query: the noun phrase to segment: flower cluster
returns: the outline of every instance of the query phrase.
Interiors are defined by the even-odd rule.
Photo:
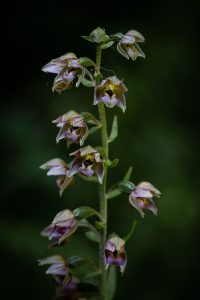
[[[93,89],[93,104],[98,106],[100,121],[89,112],[78,113],[73,110],[68,111],[51,122],[59,129],[56,139],[57,143],[64,139],[68,148],[75,147],[69,155],[69,161],[58,158],[52,159],[41,165],[41,169],[47,171],[47,176],[55,176],[60,195],[62,195],[63,191],[74,183],[76,175],[88,181],[98,182],[100,190],[99,196],[100,204],[100,212],[88,206],[82,206],[74,210],[64,209],[56,215],[51,224],[41,231],[41,235],[48,238],[51,247],[58,247],[68,244],[73,234],[78,230],[82,230],[88,239],[99,243],[100,249],[100,268],[95,267],[92,273],[85,275],[77,271],[77,266],[85,260],[79,257],[72,257],[67,260],[58,254],[39,260],[39,265],[49,265],[46,274],[51,275],[56,289],[56,299],[82,300],[91,299],[106,299],[105,279],[107,270],[110,265],[118,266],[123,275],[127,264],[127,258],[125,244],[132,234],[135,227],[134,223],[130,232],[123,238],[114,233],[107,237],[107,199],[119,196],[123,192],[128,192],[130,205],[144,217],[144,210],[150,210],[156,215],[157,209],[152,197],[159,197],[161,193],[149,182],[142,182],[135,186],[130,180],[132,168],[128,170],[123,180],[107,189],[107,173],[109,167],[115,167],[119,160],[115,158],[112,162],[109,157],[109,145],[118,136],[118,125],[117,116],[114,117],[111,132],[108,137],[105,107],[110,108],[119,107],[124,113],[126,109],[125,94],[128,90],[123,81],[116,76],[104,77],[101,71],[100,60],[102,51],[111,47],[116,43],[118,52],[127,59],[135,60],[139,57],[146,57],[138,44],[144,42],[144,38],[137,30],[130,30],[126,34],[118,33],[108,36],[103,28],[98,27],[88,36],[82,36],[88,41],[97,45],[97,58],[95,64],[90,58],[84,57],[79,58],[71,52],[52,60],[41,69],[45,72],[55,74],[52,90],[60,93],[75,86],[79,88],[80,84]],[[101,129],[102,146],[93,146],[86,144],[91,134]],[[90,284],[96,289],[93,296],[91,285],[88,297],[82,285],[90,279]],[[96,292],[100,293],[102,297],[92,298],[96,296]],[[87,220],[93,215],[92,222]],[[101,275],[103,280],[98,280]],[[98,216],[98,220],[93,219]]]

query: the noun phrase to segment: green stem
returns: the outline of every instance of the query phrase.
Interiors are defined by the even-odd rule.
[[[99,193],[100,209],[100,213],[102,217],[105,224],[105,225],[102,231],[101,238],[99,245],[100,252],[100,256],[99,260],[100,264],[100,269],[102,270],[101,279],[101,285],[100,290],[101,296],[100,300],[106,300],[107,298],[107,272],[105,268],[104,255],[103,253],[107,238],[107,202],[106,193],[107,171],[107,166],[105,166],[105,172],[104,176],[103,183],[99,185]],[[101,130],[101,134],[102,146],[105,152],[107,159],[108,157],[108,144],[107,123],[105,109],[104,104],[99,102],[98,106],[100,119],[102,126]],[[96,58],[96,75],[100,74],[101,56],[101,50],[100,46],[97,47]],[[99,76],[97,76],[96,84],[98,85],[99,83]]]

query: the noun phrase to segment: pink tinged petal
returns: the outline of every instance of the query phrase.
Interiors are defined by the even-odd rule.
[[[140,188],[138,188],[136,187],[132,192],[133,197],[138,198],[151,198],[153,197],[152,193],[148,190]]]
[[[63,179],[58,178],[56,182],[59,189],[59,193],[61,197],[62,195],[62,194],[67,187],[72,183],[73,179],[73,177],[67,177],[67,176]]]
[[[131,193],[129,197],[129,201],[132,207],[134,207],[140,214],[143,219],[144,217],[144,213],[140,206],[141,206],[141,203],[139,207],[137,198],[134,197],[132,193]]]
[[[51,73],[56,74],[60,73],[60,72],[63,68],[63,66],[55,63],[49,62],[51,63],[46,64],[42,69],[42,71],[46,72],[47,73]]]
[[[53,264],[47,269],[46,274],[56,275],[61,276],[66,276],[67,272],[67,270],[66,266],[61,263],[62,264],[56,263],[54,264]]]
[[[48,170],[53,167],[55,166],[59,166],[67,168],[67,164],[63,160],[58,158],[55,158],[51,160],[40,166],[41,169],[44,170]]]
[[[76,116],[78,117],[74,117],[73,120],[73,125],[74,127],[85,128],[86,126],[86,125],[82,117]]]
[[[124,44],[134,44],[135,42],[135,37],[131,35],[126,34],[121,40],[121,43]]]
[[[94,169],[95,167],[95,171],[98,178],[100,184],[104,183],[103,182],[103,181],[105,170],[103,162],[99,163],[96,163]]]
[[[130,36],[134,37],[136,42],[144,42],[145,40],[146,39],[142,36],[143,35],[139,33],[139,32],[135,30],[131,30],[129,31],[124,35],[126,36]]]
[[[49,237],[51,234],[53,230],[54,226],[55,225],[50,224],[49,226],[44,229],[41,233],[41,235],[45,237]]]
[[[55,176],[66,175],[66,171],[67,172],[65,167],[61,166],[55,166],[51,168],[50,168],[48,172],[47,173],[48,176]]]
[[[38,260],[39,265],[57,264],[61,264],[65,265],[66,263],[64,258],[60,255],[52,255],[54,256],[47,257],[43,259]]]
[[[119,53],[127,59],[129,59],[129,55],[127,53],[124,49],[122,44],[121,41],[117,44],[117,49]]]
[[[161,194],[159,190],[154,187],[151,183],[147,182],[143,182],[139,183],[136,187],[137,188],[145,189],[150,191],[153,195],[154,196],[155,196],[159,197]]]

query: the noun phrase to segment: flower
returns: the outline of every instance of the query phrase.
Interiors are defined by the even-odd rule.
[[[69,273],[69,269],[64,258],[62,256],[58,255],[54,255],[43,259],[38,260],[38,262],[40,266],[45,265],[52,265],[47,269],[46,274],[49,274],[59,276],[66,276],[67,273]]]
[[[40,266],[45,265],[52,265],[47,269],[46,274],[54,276],[53,277],[53,282],[56,288],[56,299],[68,299],[75,300],[80,298],[81,297],[81,293],[79,290],[79,283],[80,283],[79,279],[73,276],[72,277],[71,271],[67,263],[63,257],[59,255],[55,255],[42,259],[38,260]]]
[[[80,147],[81,146],[83,145],[85,140],[88,135],[88,129],[87,125],[84,120],[83,117],[74,111],[73,112],[72,110],[67,113],[59,117],[55,120],[52,122],[58,125],[55,125],[60,128],[60,130],[56,138],[56,141],[59,142],[60,140],[65,138],[67,142],[67,146],[69,147],[72,143],[80,143]]]
[[[117,48],[120,54],[124,56],[124,57],[128,59],[131,58],[132,60],[136,60],[138,56],[141,57],[145,58],[145,55],[139,46],[138,43],[144,42],[145,40],[144,38],[138,31],[134,30],[130,30],[121,38],[117,46]]]
[[[87,147],[83,147],[72,153],[69,155],[72,155],[76,157],[74,159],[70,164],[69,176],[73,176],[74,174],[79,173],[85,176],[90,177],[96,174],[100,183],[104,182],[103,181],[104,171],[104,166],[103,161],[100,154],[97,150],[90,146],[85,146]]]
[[[67,177],[68,167],[64,160],[57,158],[55,158],[51,160],[40,166],[41,170],[45,170],[49,171],[47,173],[48,176],[58,176],[57,180],[56,181],[57,187],[58,185],[60,195],[62,195],[63,191],[69,186],[73,179],[73,177]]]
[[[76,84],[77,88],[85,74],[84,68],[83,67],[74,53],[68,53],[58,58],[52,60],[42,68],[42,71],[49,73],[57,74],[56,79],[55,77],[52,89],[54,91],[61,92],[66,89],[70,89],[73,85],[74,79],[78,79],[77,83]]]
[[[129,201],[132,206],[139,211],[140,215],[144,218],[144,214],[143,210],[146,209],[152,211],[156,216],[157,212],[157,209],[153,200],[152,199],[155,195],[155,197],[159,197],[161,193],[160,192],[160,191],[155,188],[151,183],[147,182],[142,182],[137,185],[134,188],[131,193],[129,197]]]
[[[127,89],[123,83],[123,82],[119,80],[116,76],[112,76],[105,79],[101,81],[101,82],[95,89],[95,91],[94,104],[98,104],[99,102],[103,102],[107,107],[111,108],[115,106],[116,106],[120,107],[123,111],[123,113],[126,109],[126,102],[124,94],[125,93],[127,92]]]
[[[74,215],[69,209],[65,209],[57,214],[54,219],[52,223],[41,232],[41,235],[47,237],[51,242],[51,246],[56,246],[65,243],[71,234],[74,233],[77,228],[77,221]]]
[[[113,234],[108,240],[104,248],[104,257],[105,261],[106,269],[110,266],[108,265],[116,265],[120,266],[120,269],[122,273],[123,273],[126,267],[127,262],[127,258],[124,246],[125,245],[125,241],[118,237],[117,235]]]

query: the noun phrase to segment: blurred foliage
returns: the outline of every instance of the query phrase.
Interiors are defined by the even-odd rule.
[[[197,44],[197,12],[199,8],[199,1],[133,2],[134,9],[130,9],[128,3],[118,6],[111,2],[105,6],[102,1],[98,11],[86,1],[74,4],[67,1],[50,1],[8,2],[3,6],[2,14],[5,20],[2,62],[5,81],[2,86],[1,141],[2,160],[1,183],[1,216],[0,220],[2,261],[1,265],[2,285],[1,294],[9,300],[17,296],[32,299],[51,299],[53,288],[50,280],[38,266],[36,260],[56,251],[47,250],[47,241],[38,234],[50,222],[56,213],[65,208],[73,209],[81,205],[89,205],[98,208],[96,184],[90,184],[77,178],[75,186],[65,192],[60,200],[54,178],[49,178],[37,168],[40,164],[54,157],[68,158],[64,143],[55,144],[57,130],[51,120],[73,108],[79,112],[90,110],[93,97],[92,90],[81,87],[65,92],[60,95],[51,92],[52,77],[41,73],[40,68],[51,59],[70,51],[82,56],[91,56],[94,60],[95,48],[79,37],[88,34],[98,25],[104,27],[109,34],[134,28],[141,32],[147,38],[143,49],[146,55],[146,60],[139,59],[133,63],[119,56],[114,47],[104,52],[103,64],[107,70],[103,72],[110,77],[115,71],[119,78],[123,78],[129,90],[127,94],[127,111],[123,115],[119,109],[108,110],[110,127],[114,116],[117,112],[119,123],[119,137],[111,144],[111,160],[119,156],[120,162],[116,169],[110,169],[109,185],[121,180],[130,164],[134,166],[132,178],[135,184],[142,180],[148,180],[161,190],[163,196],[157,201],[159,212],[157,218],[148,212],[143,220],[129,207],[127,194],[109,201],[109,232],[115,231],[122,236],[127,234],[134,219],[138,219],[138,224],[134,235],[127,244],[128,266],[123,278],[119,274],[116,300],[128,295],[137,299],[159,300],[180,299],[184,296],[191,298],[198,286],[199,234],[200,230],[198,221],[199,207],[198,184],[200,178],[198,166],[199,142],[199,113],[197,101],[197,59],[199,55]],[[80,235],[72,237],[71,246],[58,249],[60,253],[86,256],[97,260],[98,251],[95,245]],[[98,134],[90,137],[90,141],[96,146]],[[96,107],[92,107],[92,113],[97,114]]]

